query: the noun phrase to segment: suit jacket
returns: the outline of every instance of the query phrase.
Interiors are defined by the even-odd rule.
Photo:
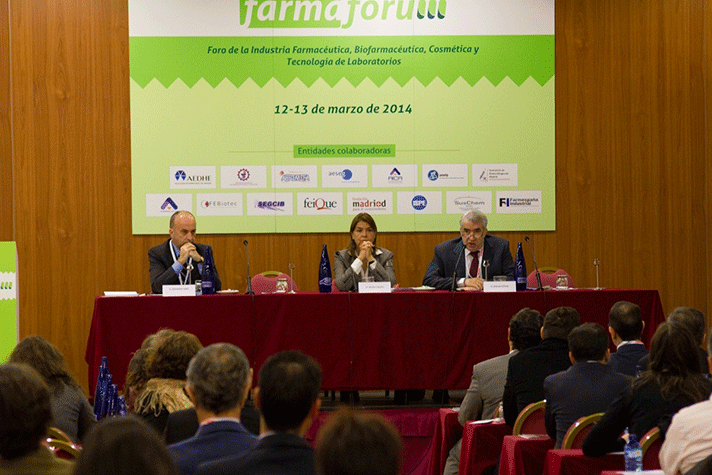
[[[443,290],[449,290],[452,286],[452,277],[455,272],[457,281],[467,275],[465,267],[466,261],[464,254],[464,246],[461,236],[457,238],[440,244],[435,249],[434,256],[429,265],[423,280],[423,284]],[[493,280],[494,275],[506,275],[509,280],[514,279],[514,264],[510,249],[508,240],[487,234],[484,241],[483,250],[483,260],[488,260],[490,264],[487,270],[487,280]],[[484,275],[484,269],[482,269],[482,275]],[[457,262],[457,270],[455,268]]]
[[[220,459],[230,456],[242,454],[255,445],[257,441],[257,437],[247,431],[239,422],[228,420],[221,420],[200,426],[196,434],[192,437],[176,444],[170,445],[168,449],[176,463],[181,475],[193,475],[201,463]]]
[[[361,280],[361,274],[355,274],[351,266],[357,257],[351,255],[346,248],[335,253],[334,260],[334,283],[340,291],[358,290],[358,284]],[[393,252],[382,248],[378,248],[381,252],[375,256],[375,267],[369,269],[369,275],[373,276],[375,282],[390,282],[392,288],[397,283],[393,265]]]
[[[503,395],[503,405],[505,421],[509,426],[513,426],[519,413],[529,404],[544,399],[544,379],[550,375],[568,369],[571,365],[568,355],[568,344],[567,340],[555,338],[546,338],[538,345],[520,352],[509,359],[507,375]]]
[[[199,424],[195,408],[180,410],[169,414],[163,435],[167,445],[171,445],[194,436],[199,427]],[[249,432],[255,435],[259,435],[259,412],[255,407],[253,402],[247,399],[240,415],[240,422]]]
[[[463,425],[470,420],[490,419],[494,417],[496,411],[502,399],[503,392],[506,379],[508,362],[511,357],[518,353],[517,349],[511,353],[486,360],[474,365],[471,383],[461,404],[458,416],[459,422]]]
[[[583,361],[575,364],[567,370],[548,376],[544,381],[544,392],[546,401],[545,410],[545,417],[546,429],[549,436],[556,440],[555,448],[560,448],[568,428],[581,417],[600,412],[605,412],[613,399],[626,389],[632,380],[630,376],[619,373],[605,364],[597,362],[589,362]]]
[[[171,254],[170,245],[171,240],[170,239],[152,248],[148,252],[150,280],[153,294],[162,294],[162,285],[172,285],[179,284],[179,280],[178,276],[172,268],[174,262]],[[200,279],[200,272],[195,264],[191,273],[192,283]],[[221,290],[221,283],[216,266],[214,266],[215,280],[215,290]],[[205,256],[205,251],[206,245],[195,243],[196,250],[201,256]]]
[[[632,376],[636,376],[636,368],[639,364],[640,359],[649,354],[648,351],[643,344],[626,344],[618,348],[616,352],[611,354],[608,362],[608,366],[620,373]]]
[[[282,432],[277,432],[260,439],[257,444],[241,456],[228,458],[203,464],[198,471],[198,475],[225,475],[229,474],[250,475],[311,475],[315,474],[313,450],[304,439],[296,435]]]

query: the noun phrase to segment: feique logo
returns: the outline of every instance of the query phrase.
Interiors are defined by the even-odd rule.
[[[175,174],[175,179],[178,181],[187,179],[186,178],[186,173],[182,170],[178,170]]]
[[[312,208],[318,210],[328,210],[335,209],[338,205],[337,201],[328,201],[321,198],[306,198],[304,201],[304,208]]]
[[[250,176],[250,174],[248,170],[243,168],[238,171],[237,176],[239,180],[244,181],[248,180]]]

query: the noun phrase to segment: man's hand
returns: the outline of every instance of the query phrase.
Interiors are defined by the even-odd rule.
[[[194,244],[190,242],[186,242],[180,249],[180,254],[178,258],[178,262],[180,262],[184,266],[188,258],[192,257],[193,261],[198,262],[202,262],[203,260],[202,256],[199,255],[196,248]]]
[[[466,290],[482,290],[483,286],[484,280],[480,278],[466,278],[464,284]]]

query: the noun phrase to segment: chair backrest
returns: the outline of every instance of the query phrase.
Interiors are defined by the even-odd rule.
[[[66,441],[71,443],[72,441],[66,433],[59,429],[54,427],[49,427],[47,433],[47,438],[50,439],[54,439]]]
[[[63,459],[74,460],[79,457],[80,452],[80,448],[76,445],[72,443],[61,440],[55,439],[47,439],[44,443],[50,450],[56,456]]]
[[[659,469],[659,460],[658,456],[662,445],[662,440],[660,437],[660,429],[656,426],[648,431],[641,439],[640,443],[643,455],[643,470]]]
[[[539,268],[542,286],[546,287],[555,288],[558,275],[565,275],[568,280],[569,288],[574,288],[575,286],[572,278],[565,270],[561,269],[543,267]],[[536,271],[532,271],[527,277],[527,287],[532,288],[537,288]]]
[[[296,284],[287,274],[271,271],[267,271],[252,277],[252,288],[255,293],[274,293],[276,289],[276,284],[277,278],[285,278],[287,281],[287,290],[289,293],[290,288],[295,291],[299,290]]]
[[[601,412],[579,418],[567,431],[562,442],[562,449],[578,449],[582,448],[583,441],[588,433],[595,424],[600,420],[604,413]]]
[[[542,400],[528,405],[521,411],[516,420],[512,431],[513,435],[530,434],[547,434],[545,424],[544,415],[545,401]]]

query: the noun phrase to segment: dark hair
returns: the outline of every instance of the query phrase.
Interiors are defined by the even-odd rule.
[[[187,372],[187,383],[194,393],[197,406],[216,415],[235,408],[244,402],[245,391],[250,381],[250,369],[249,362],[244,352],[234,345],[227,343],[216,343],[200,350],[190,362]]]
[[[641,315],[640,307],[633,303],[625,301],[619,301],[612,306],[609,313],[609,325],[618,335],[624,341],[636,340],[640,339],[643,328],[643,322]]]
[[[189,362],[202,347],[201,343],[195,335],[184,331],[178,331],[168,335],[149,353],[146,363],[146,371],[149,379],[157,378],[186,380],[186,372]]]
[[[699,402],[709,397],[710,393],[710,383],[701,373],[699,355],[694,336],[686,326],[673,322],[664,322],[658,326],[651,343],[648,369],[632,381],[631,390],[653,381],[659,386],[662,396],[669,401],[678,396],[682,396],[693,402]]]
[[[351,222],[349,234],[350,241],[347,249],[350,254],[354,256],[358,256],[358,250],[356,246],[355,242],[352,237],[351,237],[356,227],[359,222],[364,222],[371,226],[376,234],[373,241],[374,252],[376,248],[377,232],[377,227],[375,221],[370,214],[363,212],[356,215]]]
[[[706,329],[706,320],[704,315],[700,310],[689,307],[676,307],[668,317],[667,322],[672,323],[678,323],[686,327],[694,336],[696,347],[703,343],[704,336]]]
[[[49,388],[39,373],[27,364],[9,363],[0,366],[0,422],[0,458],[7,460],[14,460],[39,449],[41,440],[46,434],[52,418],[51,398]]]
[[[580,324],[580,318],[579,313],[575,308],[563,306],[550,310],[545,316],[543,322],[543,334],[544,338],[552,338],[567,339],[569,333],[572,329]]]
[[[598,361],[603,360],[606,354],[608,347],[608,336],[605,329],[600,324],[588,322],[580,325],[571,330],[568,336],[568,343],[569,349],[575,361],[585,361],[589,360]]]
[[[262,366],[258,375],[260,411],[269,429],[277,431],[286,431],[298,428],[309,414],[314,403],[319,396],[321,381],[321,369],[318,363],[311,357],[299,351],[290,350],[277,353],[269,357]]]
[[[83,447],[74,469],[74,475],[89,475],[100,474],[123,475],[143,474],[154,475],[178,475],[178,470],[164,443],[154,429],[138,417],[131,415],[124,418],[118,417],[105,418],[91,429],[83,443]]]
[[[149,379],[146,370],[146,362],[148,351],[143,349],[138,349],[133,355],[129,363],[124,386],[124,392],[126,393],[130,387],[133,387],[136,392],[141,392],[145,387]]]
[[[538,311],[528,308],[524,308],[519,311],[510,319],[509,326],[509,337],[513,348],[520,351],[539,344],[541,340],[541,335],[540,331],[543,323],[543,317]]]
[[[395,475],[399,473],[402,454],[402,446],[401,439],[395,427],[380,414],[361,412],[342,406],[327,422],[318,434],[315,453],[315,467],[317,475]]]
[[[24,363],[34,368],[43,378],[54,395],[58,395],[62,393],[63,389],[63,383],[75,389],[80,389],[79,385],[71,376],[64,358],[59,349],[54,345],[43,338],[35,335],[27,337],[18,343],[10,355],[8,362],[17,363]]]

